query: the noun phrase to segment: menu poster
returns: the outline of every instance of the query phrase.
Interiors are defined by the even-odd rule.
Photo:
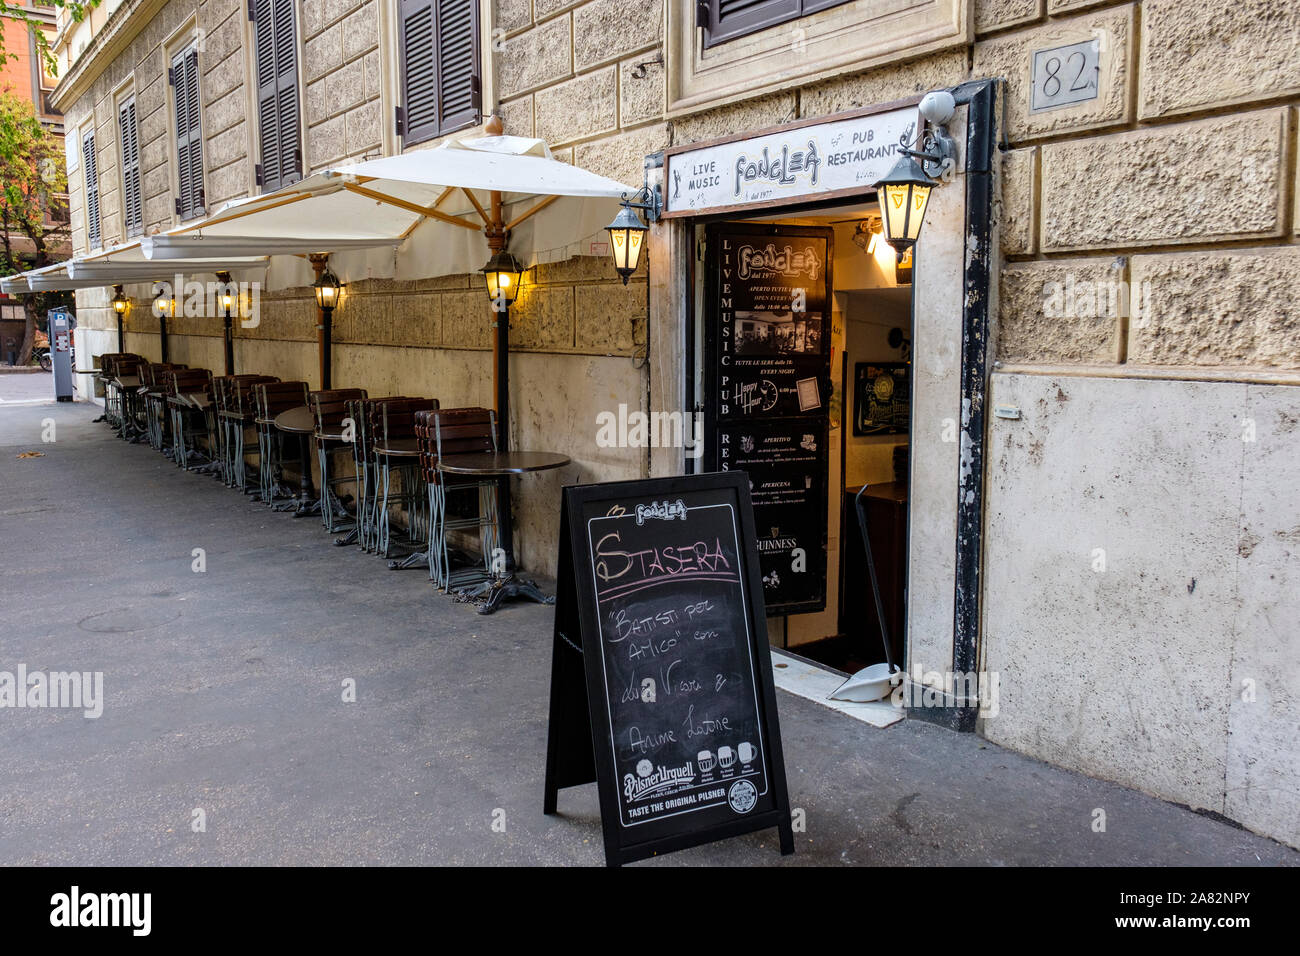
[[[854,410],[853,429],[856,436],[907,434],[909,429],[910,405],[909,365],[905,363],[873,363],[855,362],[854,383]]]
[[[761,589],[758,585],[753,523],[744,475],[708,475],[571,487],[564,491],[545,810],[556,813],[558,789],[598,780],[607,862],[612,865],[736,834],[778,826],[784,853],[793,848]]]
[[[719,419],[770,417],[824,413],[830,400],[831,299],[830,268],[832,229],[778,227],[749,224],[727,224],[713,228],[709,240],[713,274],[713,316],[709,331],[715,354],[709,364],[711,394]]]
[[[826,600],[828,432],[827,423],[804,419],[790,419],[767,422],[722,422],[715,431],[717,464],[721,471],[741,470],[747,476],[755,519],[764,603],[769,613],[798,613],[823,609]]]

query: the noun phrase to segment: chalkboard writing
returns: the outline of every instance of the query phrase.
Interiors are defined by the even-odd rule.
[[[607,860],[616,863],[749,830],[790,825],[780,744],[746,476],[737,473],[566,488],[564,494],[560,585],[557,600],[550,744],[548,748],[547,810],[553,813],[557,788],[599,779]],[[566,701],[580,686],[579,670],[585,679],[588,707],[585,715],[565,714]],[[594,755],[594,766],[580,754],[564,759],[576,747]]]

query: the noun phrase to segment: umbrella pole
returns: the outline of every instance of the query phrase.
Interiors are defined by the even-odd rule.
[[[509,452],[509,306],[503,302],[496,314],[496,325],[493,343],[493,373],[498,451]],[[506,564],[505,571],[509,575],[515,571],[510,477],[504,476],[498,479],[498,499],[500,503],[500,542]],[[490,195],[491,207],[491,222],[484,230],[490,250],[494,254],[505,249],[506,233],[503,222],[502,198],[500,191],[492,191]]]

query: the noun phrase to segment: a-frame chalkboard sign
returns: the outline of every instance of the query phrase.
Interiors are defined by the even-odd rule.
[[[597,781],[607,864],[611,866],[769,827],[778,827],[782,853],[793,853],[793,838],[747,476],[734,472],[568,487],[563,492],[544,811],[556,813],[558,790]]]

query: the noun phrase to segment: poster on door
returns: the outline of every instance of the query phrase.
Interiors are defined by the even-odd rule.
[[[720,423],[715,434],[718,471],[741,470],[747,474],[754,514],[764,601],[770,615],[820,610],[825,606],[827,523],[828,430],[826,421],[793,418],[769,421],[732,421]]]
[[[759,227],[750,232],[740,226],[717,232],[716,397],[719,418],[770,418],[799,415],[824,415],[830,399],[830,230],[804,230],[794,233]]]
[[[706,467],[719,471],[742,470],[748,475],[756,523],[764,601],[770,615],[818,611],[825,607],[829,411],[832,397],[830,377],[833,231],[823,227],[792,227],[754,223],[723,223],[710,226],[706,232],[707,270],[704,372],[705,376]]]

